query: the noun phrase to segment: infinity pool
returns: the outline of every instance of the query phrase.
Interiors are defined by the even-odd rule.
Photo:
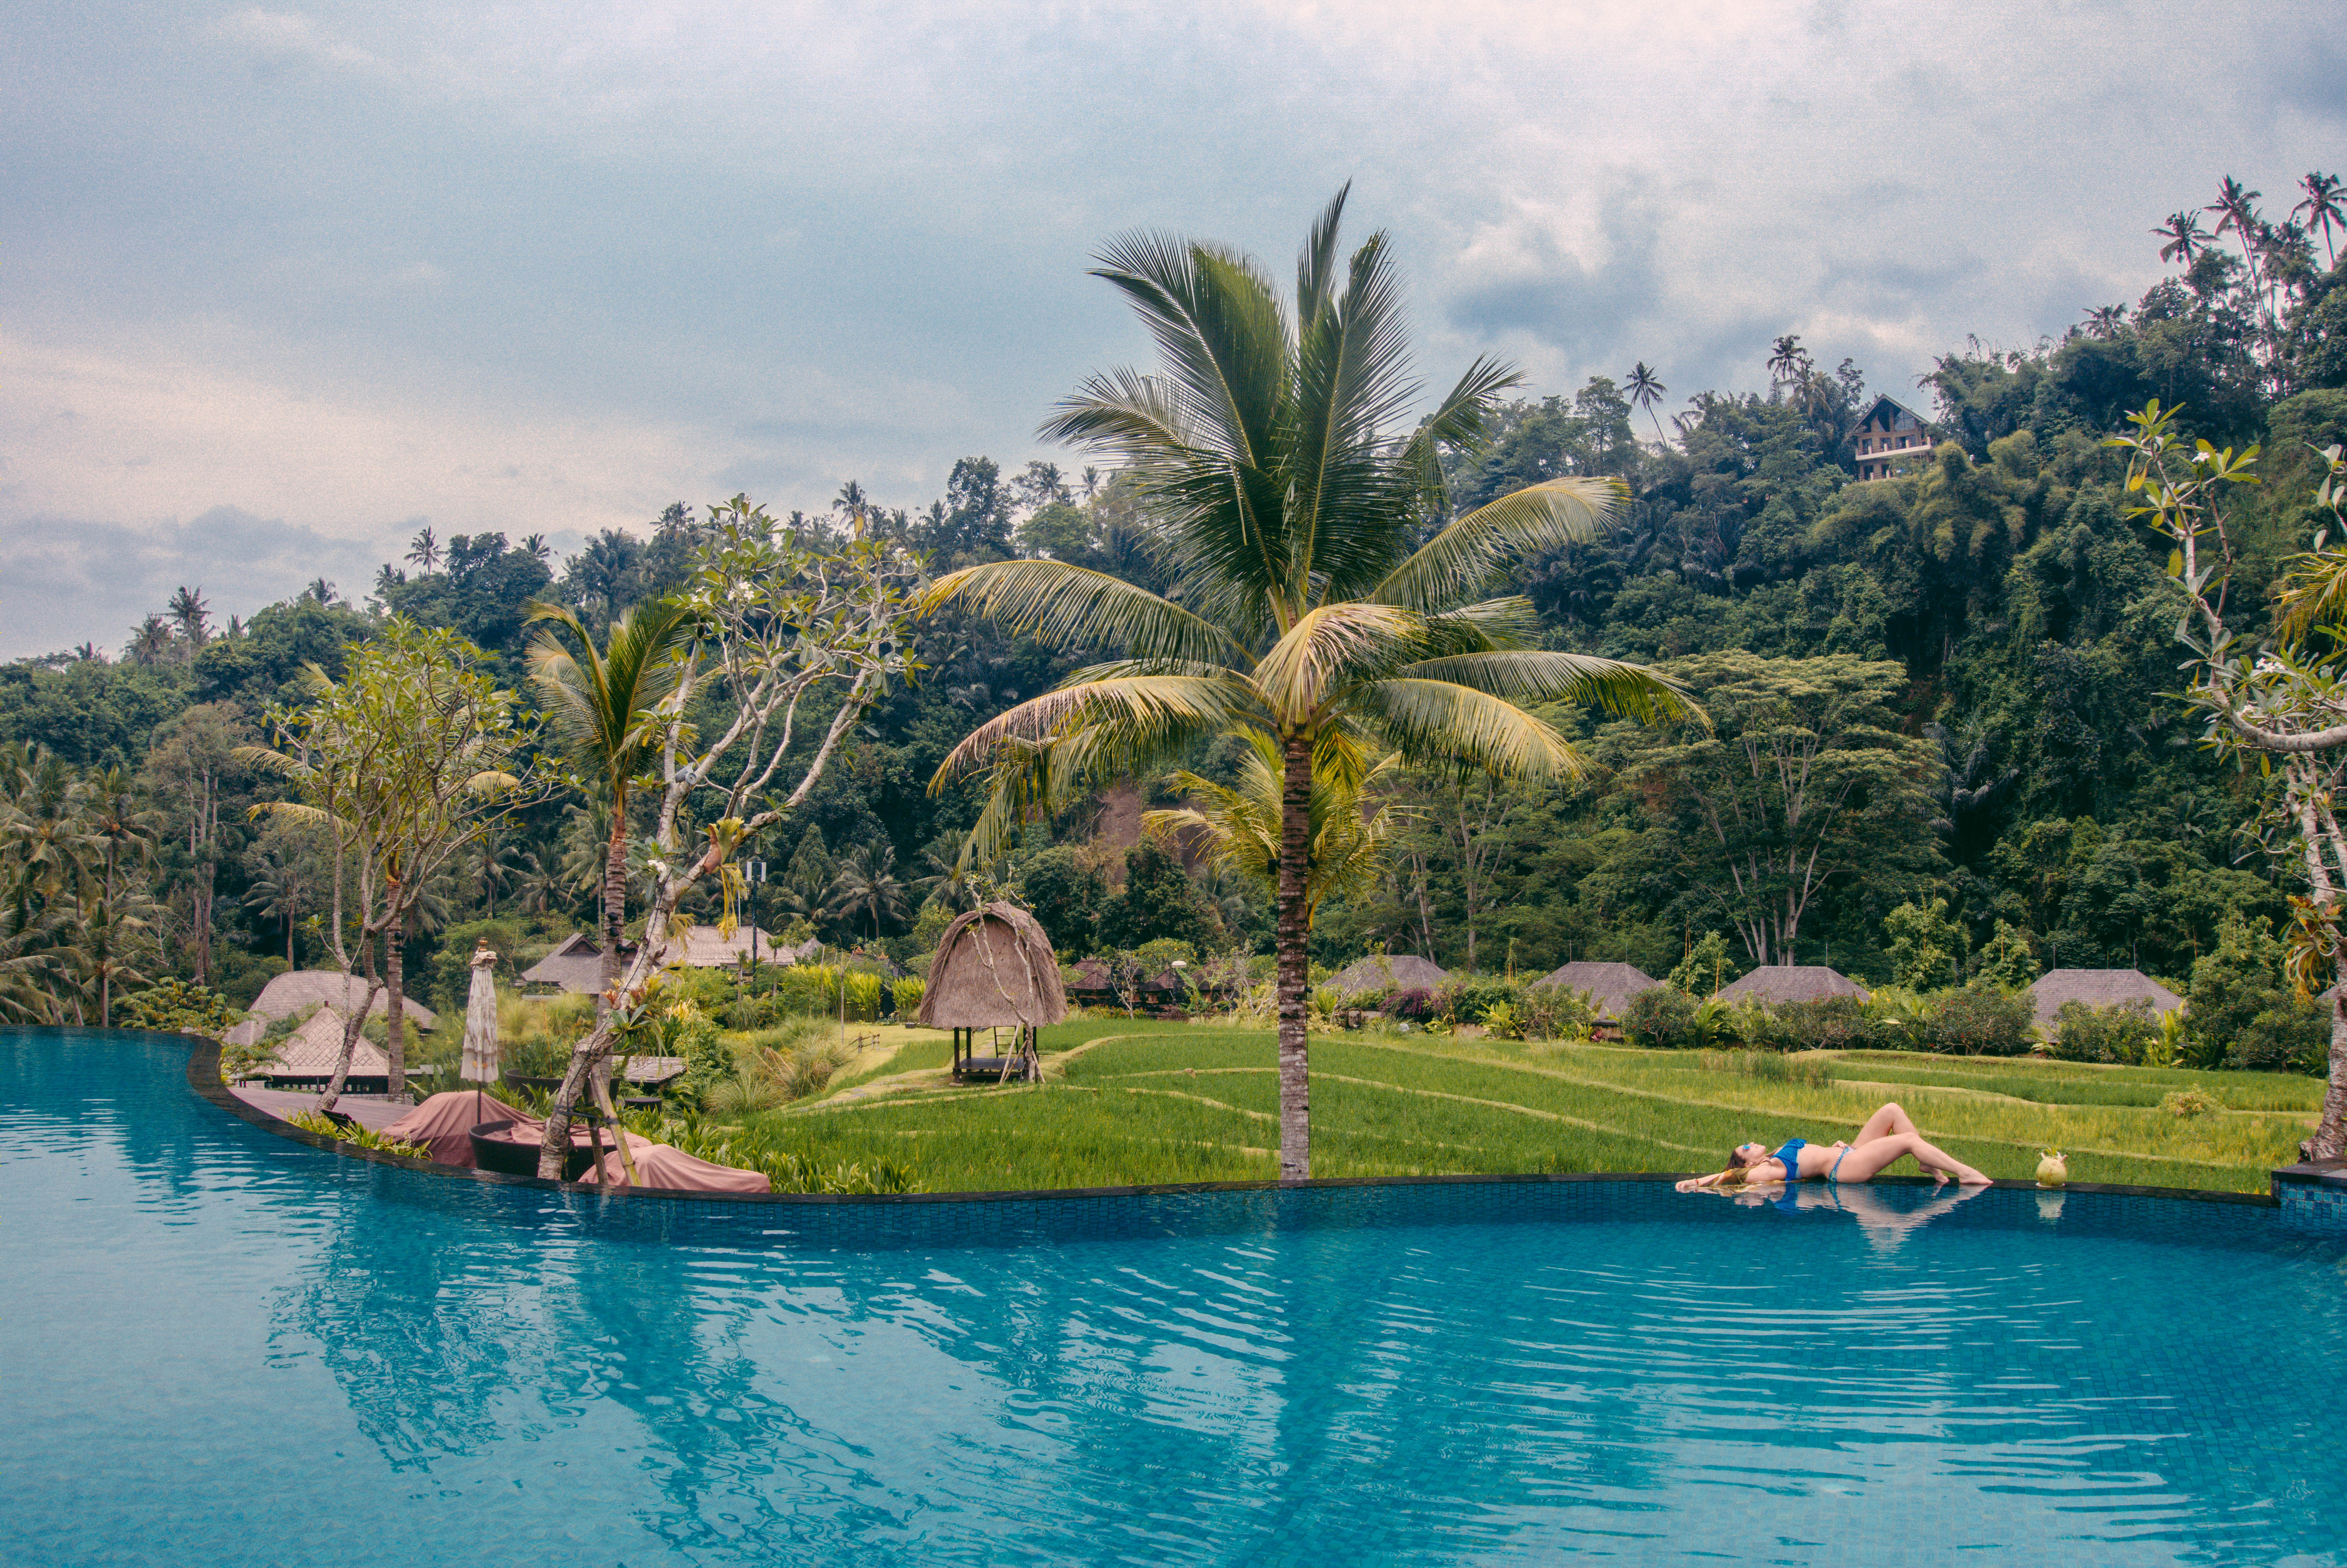
[[[685,1208],[453,1180],[333,1157],[254,1129],[190,1092],[184,1046],[140,1035],[0,1032],[0,1563],[10,1564],[720,1564],[966,1563],[1458,1563],[1583,1559],[1629,1563],[2347,1563],[2347,1476],[2332,1439],[2347,1381],[2347,1246],[2285,1233],[2270,1211],[2085,1194],[1822,1190],[1754,1207],[1637,1183],[1345,1190],[1108,1203],[1089,1238],[1018,1241],[1036,1206],[948,1205],[966,1236],[1001,1214],[1010,1240],[846,1245],[859,1220],[833,1206],[820,1235],[766,1205]]]

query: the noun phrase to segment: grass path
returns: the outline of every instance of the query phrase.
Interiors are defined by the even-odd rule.
[[[2066,1150],[2075,1179],[2262,1192],[2268,1169],[2289,1161],[2320,1106],[2321,1081],[2279,1075],[2102,1068],[2023,1060],[1952,1060],[1875,1053],[1809,1053],[1828,1081],[1774,1079],[1704,1066],[1702,1056],[1595,1044],[1541,1045],[1343,1033],[1313,1039],[1315,1173],[1322,1175],[1715,1169],[1736,1142],[1844,1138],[1883,1099],[1901,1099],[1932,1139],[1995,1176],[2026,1176],[2045,1146]],[[827,1095],[770,1114],[774,1136],[825,1162],[885,1157],[910,1164],[928,1191],[1265,1178],[1276,1174],[1276,1050],[1271,1031],[1111,1019],[1058,1025],[1042,1035],[1043,1084],[952,1087],[944,1034],[893,1028],[845,1071]],[[2157,1109],[2161,1095],[2194,1082],[2219,1097],[2223,1112],[2183,1120]]]

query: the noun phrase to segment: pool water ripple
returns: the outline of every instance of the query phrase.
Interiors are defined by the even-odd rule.
[[[651,1222],[642,1204],[461,1182],[345,1160],[269,1136],[190,1094],[182,1047],[144,1036],[0,1032],[0,1563],[417,1564],[547,1557],[584,1563],[1471,1563],[1585,1558],[1612,1563],[2260,1564],[2342,1568],[2347,1489],[2328,1438],[2347,1379],[2347,1247],[2278,1231],[2270,1213],[2080,1194],[1846,1192],[1748,1208],[1644,1184],[1544,1189],[1540,1214],[1492,1205],[1485,1223],[1413,1221],[1419,1188],[1357,1195],[1358,1225],[1235,1198],[1203,1229],[1044,1245],[819,1246],[773,1237],[756,1210]]]

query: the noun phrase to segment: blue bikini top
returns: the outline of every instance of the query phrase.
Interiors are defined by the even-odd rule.
[[[1799,1153],[1807,1146],[1805,1140],[1797,1138],[1788,1141],[1772,1157],[1783,1164],[1788,1183],[1800,1181]]]

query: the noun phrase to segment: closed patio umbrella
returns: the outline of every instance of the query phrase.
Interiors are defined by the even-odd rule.
[[[498,957],[483,939],[470,959],[470,981],[466,1012],[459,1079],[477,1083],[477,1108],[481,1099],[480,1086],[497,1082],[501,1063],[494,968]]]

